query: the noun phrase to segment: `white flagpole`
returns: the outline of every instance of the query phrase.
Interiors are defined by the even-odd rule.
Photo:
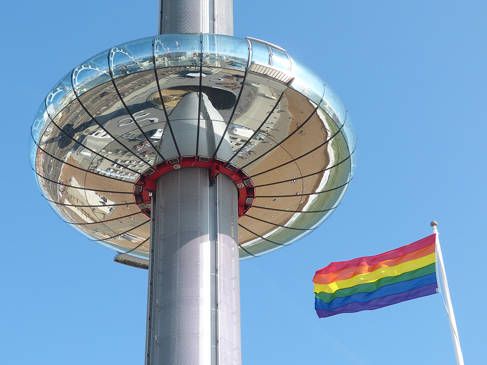
[[[432,221],[431,225],[435,234],[435,242],[437,258],[437,262],[440,270],[441,280],[443,284],[443,296],[445,304],[446,310],[449,320],[455,352],[456,360],[458,365],[464,365],[464,361],[459,338],[455,317],[451,300],[449,288],[445,269],[443,259],[439,238],[436,221]]]

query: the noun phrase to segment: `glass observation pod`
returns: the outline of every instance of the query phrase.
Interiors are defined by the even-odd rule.
[[[239,192],[239,238],[240,257],[256,256],[286,245],[314,229],[337,207],[352,177],[355,142],[349,114],[333,90],[317,76],[292,58],[282,48],[253,38],[242,39],[214,34],[164,34],[122,44],[100,53],[77,66],[54,86],[41,105],[32,126],[31,161],[43,195],[62,218],[92,239],[121,252],[143,258],[148,258],[150,242],[150,178],[173,169],[195,166],[214,168],[232,177]]]

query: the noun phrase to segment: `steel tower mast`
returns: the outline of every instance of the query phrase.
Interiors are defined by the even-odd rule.
[[[238,196],[234,183],[226,176],[220,175],[210,178],[209,170],[204,168],[192,168],[174,171],[159,178],[155,195],[152,202],[151,253],[150,257],[146,349],[146,365],[186,364],[213,365],[241,365],[239,258],[237,242]],[[213,33],[233,35],[233,0],[160,0],[159,33]],[[198,107],[200,97],[196,91],[188,94],[172,114],[178,114],[178,121],[172,128],[179,129],[180,135],[193,134],[196,127],[191,116]],[[206,136],[202,136],[199,148],[208,148],[204,144],[214,140],[211,123],[207,123]],[[230,148],[224,142],[220,148]]]
[[[159,33],[210,33],[228,35],[233,36],[233,0],[160,0],[159,27]]]

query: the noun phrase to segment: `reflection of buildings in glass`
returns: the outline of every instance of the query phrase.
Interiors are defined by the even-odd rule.
[[[95,222],[108,216],[112,213],[114,207],[109,205],[114,203],[101,194],[97,192],[89,190],[78,189],[83,187],[78,181],[75,176],[72,176],[68,184],[73,187],[66,187],[66,191],[62,198],[58,201],[65,204],[68,203],[65,207],[71,213],[70,218],[74,221],[79,221],[80,219],[84,222],[91,223]],[[88,207],[78,207],[75,205],[92,205],[96,206],[101,205],[107,205],[109,206],[92,208]],[[74,213],[77,217],[73,216]]]
[[[84,145],[88,148],[95,151],[99,151],[102,155],[109,156],[110,160],[104,159],[98,156],[94,156],[85,149],[75,157],[81,165],[88,163],[91,167],[101,174],[120,178],[134,178],[138,175],[129,171],[124,168],[125,166],[137,171],[142,171],[147,166],[143,161],[136,159],[130,151],[128,151],[111,137],[105,130],[100,127],[84,137]],[[152,147],[147,141],[145,137],[134,124],[133,120],[129,117],[124,116],[122,119],[106,120],[105,125],[110,124],[115,124],[122,127],[129,127],[133,129],[123,135],[123,139],[132,143],[134,146],[133,150],[137,152],[139,156],[145,157],[149,154],[154,154]],[[157,125],[160,119],[150,116],[150,111],[146,111],[133,114],[138,123],[153,124]],[[162,128],[156,128],[143,131],[156,143],[162,136],[162,131],[165,123],[161,123]],[[84,157],[88,159],[93,158],[93,161],[80,161]],[[96,161],[95,165],[92,163]]]
[[[274,112],[268,116],[263,124],[262,117],[258,117],[262,110],[271,111],[274,107],[278,99],[275,95],[275,91],[262,84],[253,83],[249,83],[245,85],[247,92],[240,101],[240,113],[237,119],[229,129],[229,133],[232,144],[232,148],[234,152],[239,151],[238,159],[246,160],[260,154],[264,150],[269,148],[268,144],[274,144],[286,137],[290,126],[290,117],[283,107],[287,103],[284,97],[280,102],[280,107],[275,108]]]

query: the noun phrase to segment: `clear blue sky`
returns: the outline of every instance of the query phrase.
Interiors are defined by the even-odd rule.
[[[485,364],[486,326],[485,258],[487,254],[485,232],[486,179],[485,160],[487,63],[485,1],[418,0],[402,1],[323,1],[235,0],[235,35],[262,38],[286,48],[294,58],[304,61],[334,87],[352,112],[358,141],[358,162],[354,179],[339,209],[320,228],[292,246],[241,264],[243,359],[244,365],[347,364],[370,365],[455,364],[447,318],[439,294],[378,310],[318,319],[313,311],[313,271],[335,261],[383,252],[430,234],[429,220],[437,218],[466,364]],[[52,85],[76,64],[110,46],[156,33],[158,4],[155,0],[16,1],[4,2],[0,16],[1,58],[2,162],[1,185],[3,208],[0,213],[2,259],[0,266],[0,364],[24,364],[143,364],[145,335],[147,272],[112,263],[114,252],[91,241],[61,222],[40,195],[28,163],[29,129],[36,109]]]

